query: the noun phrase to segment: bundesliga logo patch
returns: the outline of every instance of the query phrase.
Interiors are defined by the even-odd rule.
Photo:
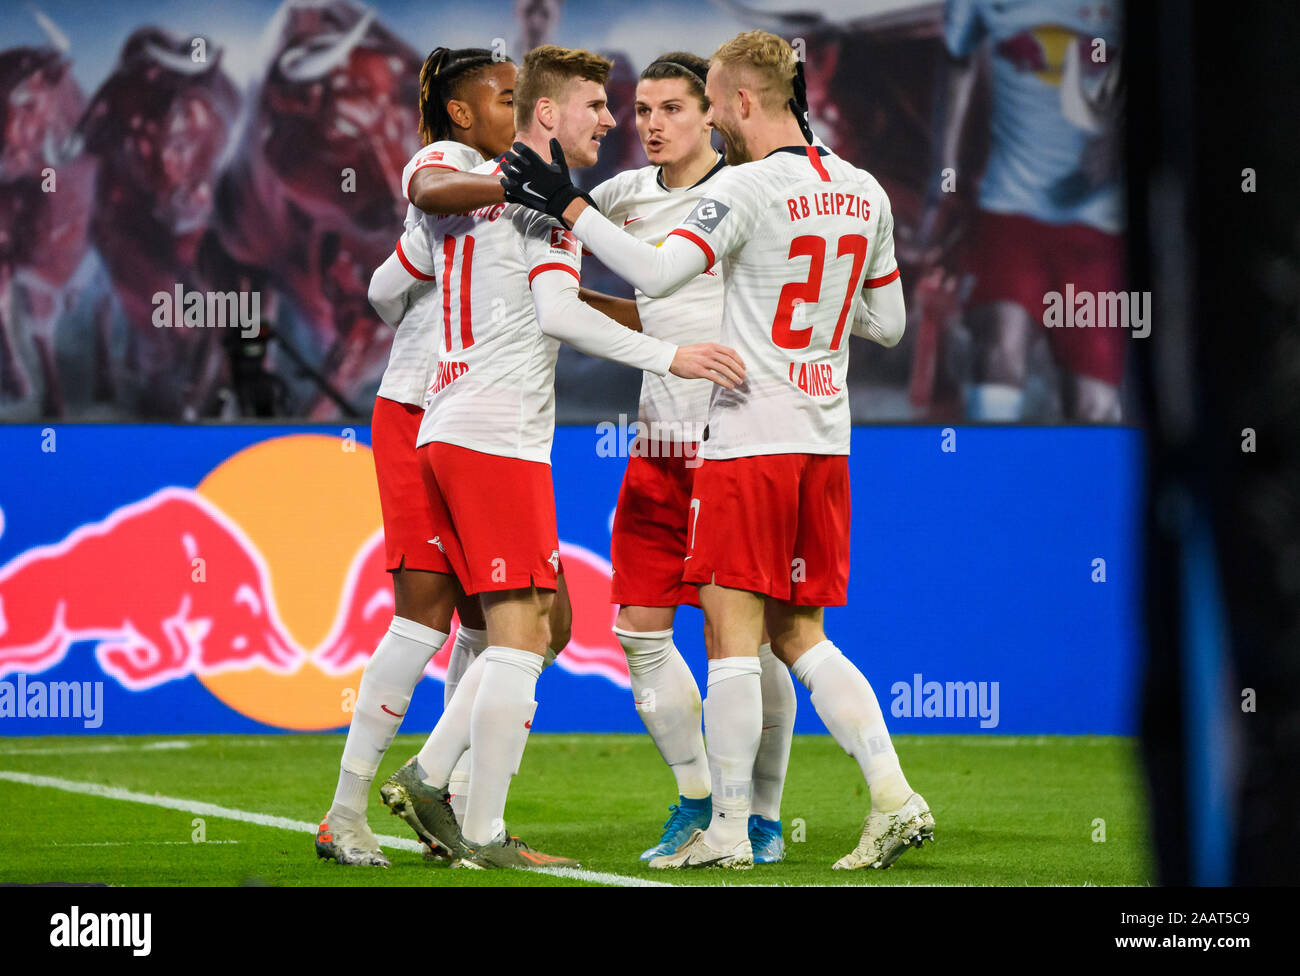
[[[685,225],[694,225],[709,233],[714,232],[720,222],[729,211],[729,207],[715,200],[705,199],[700,203],[686,220]]]
[[[558,227],[551,227],[550,232],[550,248],[565,251],[575,255],[579,253],[578,241],[571,231]]]

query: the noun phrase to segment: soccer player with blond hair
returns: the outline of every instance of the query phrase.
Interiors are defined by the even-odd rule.
[[[642,860],[674,852],[697,827],[707,826],[712,815],[710,774],[701,728],[701,696],[693,674],[673,640],[673,628],[678,605],[699,605],[697,586],[684,582],[693,481],[709,403],[709,385],[644,372],[638,414],[639,433],[628,460],[611,530],[612,601],[619,605],[614,631],[626,654],[635,709],[676,781],[678,795],[657,843],[642,853]],[[709,62],[697,55],[678,51],[661,54],[640,73],[634,104],[635,125],[650,165],[616,174],[590,191],[602,214],[641,240],[657,244],[707,196],[727,168],[713,145],[708,101],[704,93]],[[755,764],[753,803],[748,828],[756,863],[774,863],[785,857],[780,810],[796,711],[796,699],[789,671],[763,642],[758,651],[762,670],[763,733]],[[721,271],[711,268],[669,296],[654,298],[638,293],[632,302],[584,291],[584,298],[628,326],[670,341],[717,340],[721,330],[724,288]]]

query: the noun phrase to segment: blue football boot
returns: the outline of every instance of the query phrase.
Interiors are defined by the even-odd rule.
[[[666,822],[659,842],[653,847],[640,854],[640,860],[647,861],[655,857],[674,853],[680,845],[689,839],[695,829],[707,829],[712,818],[711,796],[692,800],[679,795],[679,802],[670,806],[670,815]]]
[[[770,820],[757,815],[750,815],[748,822],[748,832],[755,864],[777,863],[784,860],[786,852],[781,820]]]

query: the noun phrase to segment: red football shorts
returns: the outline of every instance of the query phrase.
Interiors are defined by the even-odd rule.
[[[436,538],[467,594],[526,588],[556,589],[560,562],[551,469],[548,464],[488,454],[445,443],[435,441],[419,449],[424,483],[437,532]]]
[[[613,575],[611,602],[621,605],[663,607],[685,604],[699,606],[697,587],[682,582],[694,475],[698,469],[697,444],[663,443],[644,446],[641,452],[659,456],[630,456],[620,491],[612,529],[611,552]]]
[[[1083,224],[1051,225],[1029,217],[979,211],[968,266],[976,279],[967,307],[1007,300],[1025,308],[1033,321],[1042,324],[1046,296],[1050,291],[1064,295],[1067,283],[1073,284],[1074,292],[1118,292],[1125,288],[1123,238]],[[1066,371],[1118,386],[1122,380],[1128,329],[1120,327],[1045,328],[1056,364]]]
[[[386,570],[392,571],[402,568],[431,571],[450,574],[454,571],[443,553],[428,541],[437,534],[429,504],[415,443],[423,415],[421,408],[380,397],[376,399],[372,417],[371,436],[385,536]]]
[[[802,606],[837,606],[846,604],[849,566],[850,495],[847,455],[780,454],[705,461],[695,474],[685,582],[710,583],[750,591]]]

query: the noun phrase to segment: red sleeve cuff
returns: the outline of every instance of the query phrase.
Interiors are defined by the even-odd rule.
[[[875,278],[867,279],[864,284],[863,288],[876,288],[887,284],[899,278],[900,276],[900,269],[896,267],[893,271],[885,275]]]
[[[709,244],[697,235],[690,231],[685,230],[681,228],[677,228],[670,232],[668,236],[679,235],[695,243],[704,253],[707,262],[705,271],[709,270],[714,264],[716,259],[713,251]]]
[[[409,274],[419,280],[426,281],[436,281],[435,276],[421,272],[407,257],[404,252],[400,238],[396,246],[396,253],[400,261]]]
[[[534,278],[538,275],[547,271],[556,270],[560,270],[565,271],[571,274],[580,282],[580,273],[573,267],[567,264],[556,262],[540,264],[529,271],[528,283],[531,288]]]

